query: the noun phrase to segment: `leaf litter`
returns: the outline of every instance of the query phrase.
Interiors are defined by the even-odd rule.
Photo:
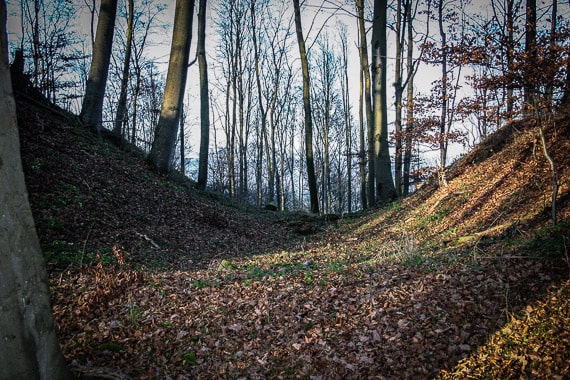
[[[37,229],[48,264],[57,330],[66,359],[78,374],[105,373],[112,378],[162,379],[263,378],[357,379],[488,378],[568,378],[570,357],[569,266],[568,194],[570,171],[568,124],[560,123],[556,133],[545,129],[547,136],[558,136],[551,149],[560,169],[560,228],[548,228],[547,199],[549,189],[544,160],[532,154],[532,129],[523,125],[499,131],[495,139],[470,153],[451,169],[447,190],[429,182],[414,196],[379,211],[344,216],[336,225],[299,213],[266,213],[233,203],[220,204],[224,199],[214,194],[200,193],[152,173],[139,157],[98,140],[81,129],[33,112],[22,112],[19,104],[23,160]]]

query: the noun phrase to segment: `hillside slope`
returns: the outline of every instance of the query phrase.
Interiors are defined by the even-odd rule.
[[[203,268],[219,257],[240,256],[276,249],[290,240],[290,232],[275,223],[275,219],[257,212],[253,216],[248,208],[234,205],[212,194],[201,194],[191,188],[189,181],[169,179],[154,173],[139,152],[133,149],[121,149],[74,123],[61,112],[19,101],[18,112],[24,167],[32,207],[43,249],[50,263],[62,266],[81,261],[85,264],[92,261],[97,254],[112,262],[112,248],[116,246],[129,254],[131,261],[149,266],[171,264],[189,270]]]
[[[262,212],[225,203],[153,173],[138,153],[121,150],[73,124],[73,118],[34,103],[19,101],[18,110],[24,164],[32,207],[44,253],[48,259],[57,327],[66,359],[78,374],[118,379],[204,378],[424,379],[431,378],[566,378],[570,376],[570,307],[569,215],[570,125],[566,118],[545,129],[549,150],[557,165],[560,188],[558,200],[559,227],[549,226],[550,177],[533,124],[518,123],[502,129],[450,168],[449,187],[441,188],[429,182],[415,195],[382,210],[345,217],[306,243],[286,228],[296,224],[279,222],[296,215]]]

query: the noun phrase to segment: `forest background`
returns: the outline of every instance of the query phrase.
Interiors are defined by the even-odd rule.
[[[570,3],[554,1],[499,1],[481,2],[465,0],[418,1],[402,0],[387,2],[387,79],[390,156],[396,196],[407,195],[435,172],[445,184],[445,167],[505,123],[525,112],[549,112],[556,109],[568,91],[568,14]],[[219,0],[206,2],[205,42],[209,82],[209,138],[207,187],[259,206],[271,204],[280,209],[309,209],[308,183],[305,172],[301,65],[298,54],[292,3],[280,0],[246,1]],[[373,11],[371,1],[312,0],[301,3],[311,79],[312,118],[314,125],[314,153],[320,208],[326,214],[355,211],[384,200],[374,198],[372,151],[373,124],[368,113],[372,98],[365,74],[371,65],[364,61],[363,41],[370,42]],[[102,124],[106,129],[118,131],[124,139],[149,153],[156,132],[165,82],[174,10],[174,2],[130,1],[119,1]],[[46,97],[67,110],[79,113],[89,68],[99,8],[98,0],[77,1],[8,1],[8,27],[12,53],[23,47],[27,72]],[[192,55],[173,166],[191,178],[197,179],[200,120],[199,71],[195,61],[198,9],[197,3],[193,22]],[[125,109],[119,113],[123,80],[126,84]],[[129,65],[125,65],[127,45],[131,46]]]

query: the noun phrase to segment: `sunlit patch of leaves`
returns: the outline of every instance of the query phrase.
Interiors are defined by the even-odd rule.
[[[440,373],[439,379],[489,378],[498,379],[517,379],[522,378],[545,379],[566,379],[570,374],[570,279],[559,287],[550,290],[545,300],[528,305],[521,313],[512,317],[504,327],[495,333],[474,353],[460,362],[451,371],[444,371]]]

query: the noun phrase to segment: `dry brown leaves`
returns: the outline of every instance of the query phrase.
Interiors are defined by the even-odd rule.
[[[139,379],[238,378],[382,379],[407,378],[568,378],[569,374],[568,263],[526,259],[520,249],[548,220],[548,172],[529,127],[517,133],[505,130],[454,168],[447,190],[428,185],[419,194],[382,211],[340,224],[312,244],[293,239],[285,224],[242,213],[241,206],[226,207],[151,173],[141,159],[100,142],[82,131],[26,111],[19,113],[23,157],[31,203],[44,251],[56,257],[50,273],[55,319],[64,353],[77,373],[104,372]],[[568,199],[570,161],[567,122],[559,128],[545,131],[560,172],[560,219],[567,222],[570,214]],[[569,233],[567,228],[552,233]]]
[[[309,266],[267,256],[224,269],[189,272],[148,273],[132,282],[123,281],[132,271],[122,268],[109,269],[121,288],[109,281],[106,287],[97,282],[98,271],[68,272],[52,288],[56,294],[54,310],[65,355],[79,366],[113,366],[131,377],[144,379],[179,378],[432,378],[442,370],[452,371],[459,361],[477,350],[479,346],[497,345],[496,335],[514,328],[512,316],[529,309],[540,310],[540,301],[532,306],[531,297],[542,294],[554,280],[545,264],[524,260],[513,260],[508,268],[498,268],[491,262],[478,269],[440,270],[426,273],[419,268],[366,263],[352,264],[326,261],[335,251],[315,249],[306,253],[313,261]],[[568,367],[561,365],[568,357],[567,347],[555,340],[548,343],[559,357],[551,357],[561,374],[568,374]],[[561,312],[568,313],[567,288],[563,294],[565,300]]]

